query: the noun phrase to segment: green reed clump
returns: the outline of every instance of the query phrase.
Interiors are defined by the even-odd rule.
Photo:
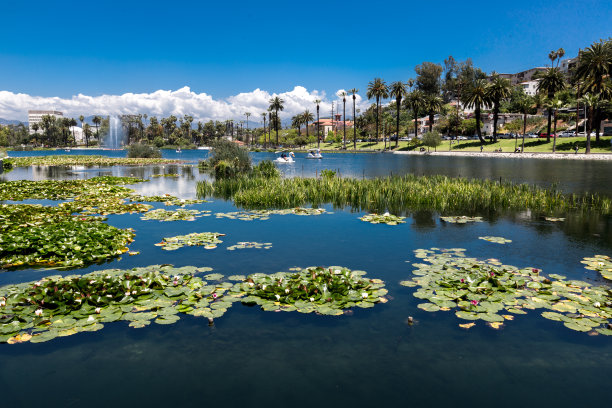
[[[248,208],[288,208],[310,204],[316,206],[331,202],[336,208],[348,206],[361,211],[380,212],[387,211],[398,213],[408,210],[426,209],[440,211],[470,211],[529,210],[561,212],[579,210],[595,210],[600,212],[609,213],[612,206],[611,199],[597,195],[566,195],[555,189],[550,190],[524,184],[502,183],[486,180],[454,178],[439,175],[431,176],[421,176],[407,175],[370,179],[360,179],[331,177],[321,178],[266,179],[258,177],[238,177],[230,179],[217,180],[212,184],[204,182],[199,183],[197,189],[198,194],[203,197],[212,193],[216,196],[233,200],[236,205]]]

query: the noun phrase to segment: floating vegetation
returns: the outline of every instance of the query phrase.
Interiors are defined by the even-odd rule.
[[[227,247],[227,250],[246,249],[271,249],[272,247],[272,243],[247,242],[239,242],[235,245],[234,245]]]
[[[502,183],[489,180],[454,178],[439,175],[431,176],[421,176],[407,175],[368,179],[343,178],[335,177],[309,178],[267,178],[246,176],[216,179],[213,185],[205,181],[198,182],[197,191],[199,197],[205,197],[212,189],[213,195],[233,200],[236,205],[251,209],[274,208],[290,208],[310,204],[314,206],[330,203],[337,207],[351,206],[353,210],[381,213],[387,211],[397,214],[403,211],[424,209],[442,211],[462,210],[467,211],[529,210],[546,212],[557,211],[598,211],[609,214],[612,209],[612,199],[597,194],[579,195],[566,195],[557,190],[550,190],[524,184]]]
[[[170,221],[193,221],[197,218],[208,216],[211,216],[210,211],[206,210],[187,210],[183,209],[171,210],[158,209],[147,212],[140,219],[147,220]]]
[[[483,237],[478,237],[479,239],[494,243],[501,244],[511,243],[513,241],[512,240],[501,237],[487,236],[481,236]]]
[[[343,267],[309,267],[293,273],[281,272],[271,275],[257,274],[249,275],[245,281],[235,286],[234,290],[239,290],[246,293],[246,297],[242,298],[242,302],[246,304],[257,304],[267,311],[297,311],[301,313],[310,313],[314,312],[324,315],[341,315],[345,310],[353,307],[372,308],[376,303],[387,301],[383,297],[387,292],[381,280],[364,278],[365,272],[361,271],[352,271]]]
[[[146,196],[134,194],[129,197],[129,201],[134,202],[163,202],[167,206],[178,206],[183,207],[186,205],[190,205],[203,203],[208,201],[200,199],[181,199],[177,197],[173,196],[169,194],[165,194],[161,196]]]
[[[277,210],[258,210],[242,211],[223,213],[215,213],[216,218],[222,218],[235,219],[244,221],[259,220],[268,220],[271,215],[287,215],[291,214],[298,215],[320,215],[326,213],[326,210],[321,208],[308,208],[296,207],[296,208]]]
[[[104,197],[115,196],[123,199],[133,192],[133,190],[122,186],[124,184],[132,184],[145,181],[137,178],[125,177],[99,176],[87,179],[69,180],[49,180],[37,181],[21,180],[0,182],[0,200],[8,200],[19,201],[29,199],[37,199],[60,200],[70,199],[82,195],[94,194],[100,197]]]
[[[165,177],[176,178],[180,177],[180,175],[176,173],[169,173],[165,174],[155,174],[150,176],[153,178],[158,178]]]
[[[457,216],[444,216],[439,218],[445,222],[449,223],[453,223],[462,224],[473,222],[483,222],[483,221],[482,217]]]
[[[240,299],[234,294],[226,292],[231,283],[211,284],[194,274],[212,270],[208,268],[159,266],[155,265],[131,270],[120,270],[114,269],[94,272],[86,275],[61,277],[57,276],[44,278],[39,281],[0,287],[0,342],[17,343],[28,341],[38,343],[82,332],[101,330],[106,322],[128,321],[131,328],[143,328],[152,322],[159,324],[172,324],[179,320],[181,314],[206,317],[210,319],[221,317],[233,303]]]
[[[470,321],[483,320],[497,330],[504,322],[513,320],[513,315],[527,314],[526,310],[535,309],[549,309],[541,314],[545,318],[562,322],[568,328],[578,331],[592,332],[596,334],[612,335],[610,323],[612,316],[612,291],[607,287],[596,287],[582,281],[566,280],[563,276],[551,274],[548,278],[540,275],[541,270],[529,267],[521,269],[497,262],[483,261],[465,257],[464,249],[441,249],[433,248],[429,250],[420,249],[415,251],[416,257],[421,258],[428,263],[417,263],[412,266],[418,268],[412,272],[417,276],[411,280],[399,282],[404,286],[420,288],[413,295],[428,302],[417,305],[420,309],[431,312],[453,310],[458,318]],[[462,328],[470,328],[463,324]]]
[[[386,213],[381,215],[377,214],[367,214],[361,217],[360,216],[360,220],[374,224],[381,224],[381,223],[389,225],[397,225],[401,223],[405,223],[404,219],[407,217],[396,216]]]
[[[38,343],[83,332],[101,330],[107,322],[128,321],[131,328],[144,328],[152,323],[169,324],[177,322],[182,314],[208,318],[209,322],[224,315],[234,302],[241,301],[246,304],[259,304],[265,310],[338,315],[350,307],[372,308],[378,302],[386,303],[384,283],[377,279],[366,280],[362,271],[353,271],[340,267],[310,267],[294,273],[256,274],[248,276],[232,275],[228,279],[239,283],[226,282],[222,274],[212,273],[200,277],[195,275],[212,269],[189,266],[175,268],[170,265],[154,265],[130,270],[111,269],[80,275],[46,277],[38,281],[0,287],[0,342],[12,344],[27,342]]]
[[[224,234],[213,232],[206,232],[202,233],[193,233],[185,235],[163,238],[162,242],[154,245],[161,246],[163,250],[171,251],[187,246],[204,246],[205,249],[212,249],[216,248],[218,244],[224,242],[217,238],[220,236],[226,236]]]
[[[39,205],[0,205],[0,268],[10,268],[26,266],[77,267],[108,260],[127,251],[127,245],[133,240],[134,234],[131,229],[119,229],[103,223],[104,217],[73,216],[64,207],[47,207]]]
[[[109,214],[115,214],[138,213],[146,212],[153,207],[151,205],[138,203],[126,203],[122,198],[115,196],[106,196],[96,193],[92,194],[78,196],[72,201],[61,203],[58,205],[73,213],[109,215]]]
[[[590,270],[594,270],[599,272],[605,279],[612,280],[612,260],[609,256],[603,255],[594,255],[594,257],[585,257],[580,263],[586,264],[585,268]]]
[[[551,217],[544,217],[545,220],[551,222],[564,222],[565,220],[565,218]]]
[[[16,167],[39,166],[111,166],[119,165],[128,166],[137,166],[157,164],[174,164],[181,163],[184,161],[156,158],[114,158],[105,156],[93,155],[58,155],[54,156],[34,156],[5,159]]]

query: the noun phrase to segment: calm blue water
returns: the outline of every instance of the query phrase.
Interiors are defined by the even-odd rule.
[[[352,316],[330,317],[292,313],[272,313],[236,304],[211,328],[203,318],[183,317],[175,325],[131,329],[126,322],[108,324],[99,332],[83,333],[40,344],[0,345],[0,380],[3,403],[7,406],[195,406],[201,405],[294,407],[331,406],[449,406],[472,407],[485,403],[504,407],[609,405],[609,379],[612,372],[612,340],[602,336],[593,337],[565,329],[561,324],[540,318],[537,311],[510,321],[499,332],[480,324],[466,332],[457,326],[460,321],[450,312],[427,313],[415,307],[422,300],[412,297],[413,290],[397,283],[412,276],[413,249],[436,247],[463,247],[470,256],[499,259],[508,265],[542,267],[545,273],[555,273],[606,285],[596,272],[585,270],[579,260],[595,254],[612,254],[612,220],[608,217],[570,217],[566,223],[546,223],[527,213],[487,216],[486,222],[473,225],[449,225],[440,223],[438,214],[429,212],[412,213],[406,223],[395,227],[360,222],[358,213],[326,207],[334,213],[314,217],[272,216],[270,220],[249,222],[205,217],[192,222],[143,221],[138,214],[109,216],[110,225],[135,228],[137,236],[129,248],[141,254],[75,271],[79,273],[113,267],[124,268],[162,263],[208,266],[225,275],[275,272],[295,266],[340,265],[368,271],[368,276],[384,279],[392,301],[367,310],[356,310]],[[603,163],[483,159],[473,160],[389,155],[329,155],[322,161],[302,160],[300,153],[295,163],[284,168],[287,176],[310,176],[324,168],[340,169],[342,176],[369,177],[391,173],[444,174],[509,179],[546,185],[556,180],[564,191],[598,191],[612,195],[612,164]],[[171,193],[183,198],[195,198],[195,182],[206,177],[191,165],[100,168],[28,168],[0,175],[2,179],[85,178],[101,174],[130,175],[147,178],[156,173],[180,173],[180,179],[158,178],[131,187],[143,194]],[[205,231],[226,233],[222,243],[215,251],[194,247],[169,252],[152,245],[165,237]],[[28,269],[0,274],[0,284],[32,280],[58,272]],[[271,250],[225,250],[238,241],[273,242]],[[188,207],[219,212],[235,211],[233,204],[213,198],[213,202]],[[485,234],[513,239],[512,244],[498,245],[477,239]],[[266,152],[254,155],[255,162],[270,156]],[[406,326],[406,317],[413,316],[418,324]]]

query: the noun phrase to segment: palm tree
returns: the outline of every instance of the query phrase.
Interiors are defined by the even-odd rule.
[[[601,41],[592,45],[579,54],[579,61],[575,73],[575,77],[584,84],[584,93],[590,93],[598,96],[600,101],[604,99],[606,88],[609,88],[610,77],[612,74],[612,41],[605,42]],[[598,124],[600,121],[600,107],[598,107],[595,117]],[[599,124],[597,128],[596,140],[599,140]]]
[[[556,98],[548,102],[550,106],[554,111],[554,126],[553,133],[555,136],[553,142],[553,147],[552,152],[555,153],[556,149],[556,142],[557,136],[556,138],[557,120],[557,113],[558,109],[563,107],[564,105],[563,101],[557,98]]]
[[[415,139],[417,138],[418,132],[418,118],[419,112],[423,109],[425,96],[421,90],[416,89],[409,93],[406,101],[408,105],[413,112],[414,119],[414,123]]]
[[[582,102],[589,110],[588,119],[586,118],[588,126],[586,130],[586,148],[585,152],[586,154],[590,153],[591,148],[590,137],[591,130],[593,121],[594,113],[595,108],[599,106],[599,99],[597,96],[590,93],[586,93],[582,98]]]
[[[347,92],[343,91],[340,94],[341,97],[342,95],[343,107],[343,149],[346,149],[346,100]]]
[[[95,115],[92,120],[96,127],[96,138],[99,142],[99,132],[98,134],[99,125],[101,124],[102,120],[100,116],[96,115]]]
[[[314,119],[313,114],[308,110],[306,110],[302,115],[303,122],[305,123],[306,127],[306,134],[307,140],[309,137],[309,131],[308,126],[309,128],[309,122],[312,122]]]
[[[499,75],[494,75],[492,81],[488,84],[487,88],[488,98],[492,101],[493,107],[493,141],[497,143],[497,127],[500,105],[501,101],[510,97],[512,90],[511,82],[504,78],[499,77]]]
[[[81,123],[81,128],[84,129],[84,119],[85,119],[83,115],[81,115],[80,114],[79,119]],[[88,147],[88,139],[84,132],[83,131],[84,138],[85,136],[86,143],[86,147]]]
[[[298,135],[299,136],[301,136],[302,114],[299,114],[292,117],[292,127],[294,127],[297,129]]]
[[[319,111],[320,107],[319,106],[321,102],[321,100],[320,99],[316,99],[314,102],[316,105],[317,119],[316,134],[317,132],[316,138],[317,136],[317,148],[321,147],[320,146],[320,132],[319,128],[320,124],[319,119]]]
[[[537,87],[537,91],[541,93],[545,92],[549,100],[552,100],[557,92],[565,88],[565,83],[563,74],[559,68],[551,67],[546,70],[544,74],[539,75],[540,81]],[[547,138],[547,142],[550,142],[550,138],[552,115],[552,107],[548,106]]]
[[[521,152],[523,152],[525,143],[526,126],[527,114],[529,110],[533,107],[534,103],[533,97],[529,96],[530,95],[523,94],[520,99],[516,103],[516,105],[519,111],[519,112],[523,114],[523,128],[522,143]]]
[[[391,97],[395,97],[396,101],[396,141],[395,146],[397,149],[399,140],[400,126],[400,117],[401,105],[402,99],[408,95],[406,84],[401,81],[395,81],[390,86],[390,93]]]
[[[268,109],[268,140],[271,144],[271,136],[272,124],[273,114],[271,109],[269,107]]]
[[[481,143],[484,145],[485,141],[482,135],[480,122],[481,108],[490,106],[491,101],[490,100],[487,91],[487,81],[484,79],[477,79],[464,93],[464,103],[466,107],[475,109],[476,128],[478,137]]]
[[[249,118],[251,115],[251,113],[249,112],[245,112],[244,115],[246,116],[247,132],[247,138],[246,136],[247,142],[247,147],[249,144],[249,126],[248,124]]]
[[[435,113],[440,112],[443,106],[443,101],[441,97],[437,95],[427,95],[424,100],[424,104],[425,110],[428,114],[429,130],[431,132],[433,128],[434,117]]]
[[[263,118],[263,129],[264,143],[264,147],[268,147],[266,145],[266,124],[267,112],[266,112],[261,113],[261,114]]]
[[[359,91],[358,89],[354,88],[348,91],[352,94],[353,104],[353,132],[354,150],[356,150],[356,118],[355,114],[356,108],[355,110],[356,104],[356,95]]]
[[[368,84],[367,97],[369,99],[376,98],[376,138],[378,142],[379,136],[379,118],[380,104],[380,100],[388,97],[388,89],[383,79],[376,78]]]
[[[279,116],[278,112],[284,110],[284,100],[280,98],[278,96],[273,98],[269,99],[270,107],[271,109],[275,111],[276,115],[275,125],[276,141],[277,146],[279,145],[278,134],[278,126]]]

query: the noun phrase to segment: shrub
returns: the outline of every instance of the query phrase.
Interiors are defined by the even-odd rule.
[[[214,166],[215,177],[218,178],[230,177],[235,176],[237,172],[235,167],[229,162],[225,160],[219,160]]]
[[[423,136],[423,144],[429,148],[432,147],[437,148],[437,146],[441,144],[441,137],[439,133],[435,131],[431,131],[433,132],[426,132]]]
[[[323,169],[321,172],[321,177],[325,179],[331,179],[335,177],[336,173],[336,171],[328,169]]]
[[[281,176],[281,174],[272,161],[268,160],[264,160],[257,165],[253,167],[253,174],[255,177],[272,178],[277,178]]]
[[[224,161],[235,169],[236,174],[240,172],[245,174],[251,170],[251,161],[247,149],[241,147],[237,144],[226,140],[219,140],[212,145],[212,155],[209,161],[211,167],[215,168],[220,161]]]
[[[154,145],[159,148],[160,148],[165,144],[164,139],[160,136],[156,136],[153,140],[153,145]]]
[[[128,147],[128,153],[127,158],[161,158],[161,152],[156,147],[149,145],[139,143],[135,143]]]

